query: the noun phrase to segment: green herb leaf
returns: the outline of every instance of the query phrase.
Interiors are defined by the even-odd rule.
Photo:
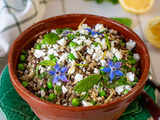
[[[57,63],[55,61],[49,60],[45,60],[43,62],[42,60],[39,64],[41,65],[48,66],[53,66]]]
[[[78,66],[89,66],[89,64],[75,64]]]
[[[110,18],[112,19],[130,28],[131,28],[132,20],[128,18]]]
[[[73,40],[75,37],[75,35],[73,34],[68,34],[67,36],[68,40]]]
[[[100,43],[96,42],[92,43],[97,47],[99,44],[100,46],[101,48],[102,46]]]
[[[103,75],[102,77],[105,85],[108,87],[108,84],[109,76]]]
[[[109,51],[111,49],[111,45],[109,44],[111,44],[108,38],[108,34],[105,34],[105,38]]]
[[[36,67],[36,74],[37,78],[38,76],[39,72],[38,74],[39,66],[38,64]]]
[[[86,93],[80,97],[80,101],[81,100],[88,98],[89,94],[89,92]]]
[[[95,75],[90,75],[89,77],[85,78],[78,83],[77,84],[74,89],[75,92],[80,92],[78,93],[83,92],[84,92],[90,89],[97,83],[98,83],[102,76],[97,74],[93,74]]]
[[[60,38],[57,34],[53,33],[49,33],[44,35],[44,40],[47,44],[52,45],[52,44],[56,44],[56,41],[60,39]]]
[[[65,28],[61,29],[56,29],[56,31],[58,34],[62,34],[63,31],[68,30],[72,31],[72,29],[70,28]]]
[[[59,94],[60,94],[62,90],[61,86],[56,86],[58,85],[54,86],[54,90]]]
[[[48,75],[48,72],[45,72],[39,75],[37,76],[41,79]]]

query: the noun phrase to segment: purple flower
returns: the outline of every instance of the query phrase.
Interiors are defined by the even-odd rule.
[[[69,81],[66,77],[64,73],[68,70],[68,67],[62,67],[60,71],[60,66],[57,62],[54,68],[56,70],[54,71],[55,70],[47,71],[50,75],[54,76],[52,80],[53,84],[55,84],[59,79],[59,77],[62,81],[67,82]]]
[[[89,31],[92,35],[93,37],[94,35],[95,34],[96,34],[104,36],[104,35],[100,33],[95,31],[88,28],[87,28],[83,30],[88,30],[88,33]]]
[[[113,65],[113,62],[108,59],[108,66],[110,66],[103,69],[101,70],[107,73],[111,72],[110,73],[109,76],[111,80],[112,81],[115,76],[115,74],[119,76],[123,76],[123,74],[120,70],[116,70],[119,69],[121,67],[121,63],[123,62],[118,62],[114,64],[116,65]]]

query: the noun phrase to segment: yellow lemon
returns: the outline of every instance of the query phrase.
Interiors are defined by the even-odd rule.
[[[145,28],[145,36],[148,41],[154,46],[160,49],[160,16],[156,17],[155,17],[151,19],[146,23]]]
[[[155,0],[119,0],[119,2],[124,9],[129,12],[138,14],[143,13],[149,10],[153,5]]]

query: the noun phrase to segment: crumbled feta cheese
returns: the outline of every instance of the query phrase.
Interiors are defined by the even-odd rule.
[[[102,30],[104,30],[104,28],[103,24],[96,24],[95,27],[96,32],[97,31]]]
[[[57,81],[56,84],[57,86],[61,86],[62,82],[61,84],[61,81]]]
[[[87,47],[87,53],[91,55],[93,53],[93,49],[91,49]]]
[[[49,65],[47,68],[48,71],[52,69],[51,65],[50,67]]]
[[[44,97],[45,95],[45,91],[43,90],[41,90],[41,97]]]
[[[88,35],[88,30],[80,30],[78,31],[82,34]]]
[[[75,75],[75,81],[79,81],[83,79],[83,75],[82,75],[78,73]]]
[[[140,57],[138,53],[134,53],[133,56],[134,59],[138,62],[140,59]]]
[[[45,55],[45,54],[43,50],[35,50],[34,55],[36,58],[39,58]]]
[[[131,73],[133,72],[128,72],[126,75],[127,78],[128,76],[129,81],[133,82],[134,80],[134,76],[136,75]]]
[[[60,58],[58,62],[59,63],[64,62],[68,57],[68,53],[64,53]]]
[[[113,58],[113,54],[111,52],[107,51],[104,58],[107,59],[109,58],[111,60]]]
[[[75,72],[75,67],[71,70],[73,71],[69,71],[72,69],[70,68],[69,67],[68,73],[69,75],[69,73],[72,74]]]
[[[111,50],[114,55],[115,53],[119,50],[113,47]]]
[[[59,47],[59,45],[58,44],[54,44],[52,45],[55,50],[57,51]]]
[[[124,85],[120,86],[119,86],[115,88],[115,90],[120,96],[121,94],[124,90]]]
[[[121,53],[121,51],[117,51],[115,54],[115,56],[116,56],[118,60],[122,58],[123,57]]]
[[[80,93],[83,95],[87,93],[85,92]]]
[[[42,44],[41,47],[42,48],[47,48],[46,44]]]
[[[90,40],[85,40],[85,42],[87,45],[91,45],[92,41]]]
[[[95,41],[96,42],[97,42],[101,44],[101,42],[100,38],[96,38]]]
[[[84,46],[80,46],[75,48],[76,51],[80,51],[83,47]]]
[[[56,30],[54,28],[53,30],[52,28],[51,33],[53,33],[57,34]]]
[[[130,39],[130,41],[126,42],[126,48],[130,51],[136,46],[136,42],[135,42]]]
[[[90,28],[87,24],[82,24],[79,28],[79,30],[82,30],[87,28],[91,29]]]
[[[44,60],[49,60],[51,59],[47,56],[44,56]]]
[[[100,70],[96,68],[94,68],[94,73],[96,74],[100,74]]]
[[[99,101],[103,99],[100,97],[98,97],[97,100],[99,100]]]
[[[94,34],[93,38],[94,36],[94,38],[98,38],[98,34]]]
[[[62,46],[65,46],[67,42],[66,41],[64,38],[61,39],[56,42]]]
[[[63,84],[62,89],[63,94],[65,94],[68,90]]]
[[[84,40],[86,40],[86,37],[84,36],[80,36],[79,39]]]
[[[82,99],[82,103],[84,107],[87,106],[93,106],[93,104],[89,102],[87,102],[83,100]]]
[[[43,66],[40,71],[41,74],[45,72],[46,70]]]
[[[54,54],[54,56],[59,56],[57,52],[52,48],[48,50],[48,55]]]
[[[106,40],[104,39],[103,38],[101,42],[102,48],[102,50],[108,49],[107,48]]]
[[[71,48],[71,53],[75,56],[76,60],[78,58],[78,54],[77,54],[76,50]]]
[[[130,85],[125,85],[124,89],[131,91],[130,90],[132,89]]]
[[[107,65],[106,60],[102,60],[100,61],[102,66],[106,66]]]

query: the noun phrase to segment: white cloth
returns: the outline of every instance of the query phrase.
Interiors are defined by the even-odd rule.
[[[27,28],[33,24],[39,21],[43,16],[45,12],[46,8],[46,0],[0,0],[0,58],[3,57],[7,56],[7,55],[12,44],[17,37],[22,32]]]

